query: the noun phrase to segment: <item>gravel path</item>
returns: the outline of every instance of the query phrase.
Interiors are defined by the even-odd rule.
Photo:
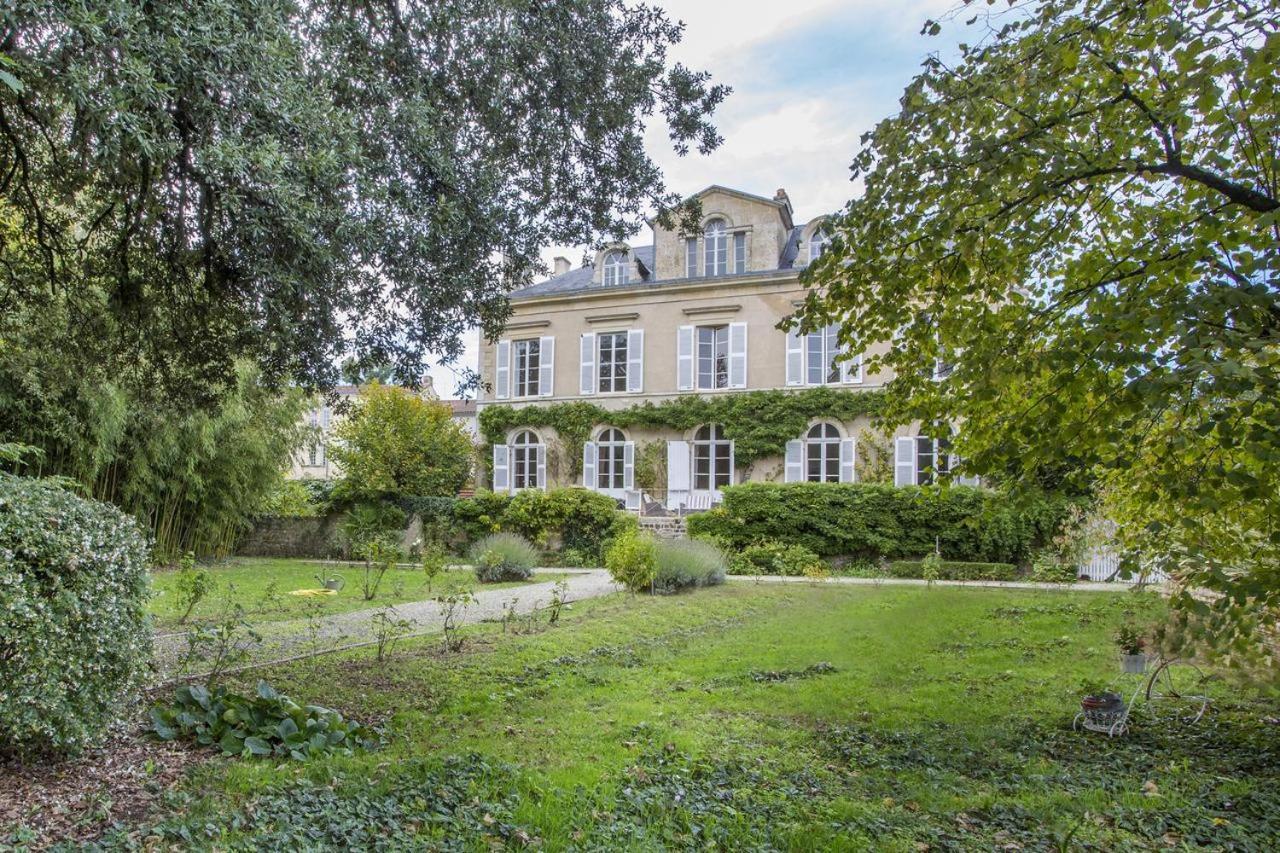
[[[250,656],[247,666],[258,666],[297,657],[375,642],[372,617],[384,608],[377,607],[327,616],[316,620],[301,619],[264,623],[254,627],[261,637],[260,642],[247,645]],[[475,591],[475,602],[466,607],[460,622],[463,626],[500,619],[505,605],[514,599],[516,613],[525,614],[549,604],[556,582],[547,581],[502,589]],[[540,570],[568,574],[566,601],[571,602],[611,594],[621,589],[604,570],[575,571],[562,569]],[[395,617],[412,622],[408,635],[439,633],[443,620],[439,605],[433,599],[394,605]],[[155,638],[156,679],[162,682],[182,674],[178,670],[179,657],[187,648],[187,634],[172,634]]]

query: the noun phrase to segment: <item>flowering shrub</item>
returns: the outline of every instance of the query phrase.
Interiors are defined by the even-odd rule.
[[[483,583],[526,580],[530,578],[538,561],[538,551],[520,536],[512,533],[495,533],[477,542],[472,548],[471,557],[478,580]]]
[[[718,585],[724,582],[726,571],[726,557],[722,550],[710,542],[694,540],[664,540],[656,542],[655,559],[654,590],[661,592],[674,592],[685,588]]]
[[[111,506],[82,498],[51,482],[0,474],[0,752],[24,757],[47,753],[75,754],[98,739],[139,684],[151,652],[151,631],[144,607],[148,594],[148,544],[135,520]]]

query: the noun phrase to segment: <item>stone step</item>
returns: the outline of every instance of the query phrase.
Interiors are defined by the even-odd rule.
[[[659,538],[668,539],[682,539],[687,538],[687,527],[684,519],[675,517],[641,517],[639,520],[641,529]]]

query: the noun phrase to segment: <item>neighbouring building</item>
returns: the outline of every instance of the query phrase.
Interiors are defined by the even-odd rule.
[[[341,417],[340,413],[359,393],[359,385],[341,385],[334,388],[331,396],[321,398],[316,406],[309,410],[303,418],[311,431],[312,438],[296,454],[287,476],[292,479],[335,479],[341,476],[341,471],[336,462],[330,459],[327,450],[333,431]],[[452,399],[441,401],[451,407],[451,419],[465,430],[475,443],[479,441],[479,431],[476,400]],[[431,399],[438,399],[429,375],[418,393]]]
[[[606,412],[588,435],[579,457],[570,458],[555,428],[538,424],[555,420],[511,413],[515,426],[492,442],[491,486],[496,492],[576,484],[611,495],[633,507],[703,508],[717,501],[722,486],[753,481],[853,482],[868,460],[859,460],[859,439],[870,426],[869,418],[820,413],[772,454],[743,463],[722,423],[705,422],[687,428],[635,427],[634,407],[696,396],[709,400],[755,390],[791,394],[823,386],[857,395],[880,388],[889,377],[865,372],[862,353],[840,352],[834,327],[803,335],[777,328],[801,305],[800,271],[823,252],[829,237],[822,217],[797,224],[785,190],[769,198],[713,185],[697,195],[704,213],[700,232],[687,235],[652,222],[653,245],[608,244],[595,253],[594,262],[576,269],[564,258],[556,258],[554,276],[511,294],[512,315],[498,340],[482,342],[480,410],[496,406],[522,409],[586,400]],[[952,458],[933,438],[906,429],[881,445],[898,485],[925,483]],[[636,475],[640,455],[656,469]]]

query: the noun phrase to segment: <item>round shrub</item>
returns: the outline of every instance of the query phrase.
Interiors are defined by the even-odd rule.
[[[656,570],[656,545],[651,537],[636,530],[627,530],[618,536],[608,548],[605,554],[605,566],[614,580],[634,593],[651,587],[654,581]]]
[[[750,545],[733,555],[729,563],[729,573],[736,575],[773,575],[798,577],[807,576],[825,569],[825,565],[819,556],[802,545],[788,545],[774,540]]]
[[[528,580],[538,562],[538,552],[527,540],[513,533],[495,533],[475,543],[471,550],[470,556],[478,580],[483,583]]]
[[[660,592],[674,592],[686,588],[710,586],[723,583],[726,575],[726,558],[722,550],[710,542],[693,540],[661,540],[656,543],[653,588]]]
[[[148,543],[135,520],[109,505],[82,498],[51,482],[0,474],[0,753],[29,757],[44,754],[76,754],[99,739],[140,684],[151,653],[151,630],[144,608],[148,595]]]

